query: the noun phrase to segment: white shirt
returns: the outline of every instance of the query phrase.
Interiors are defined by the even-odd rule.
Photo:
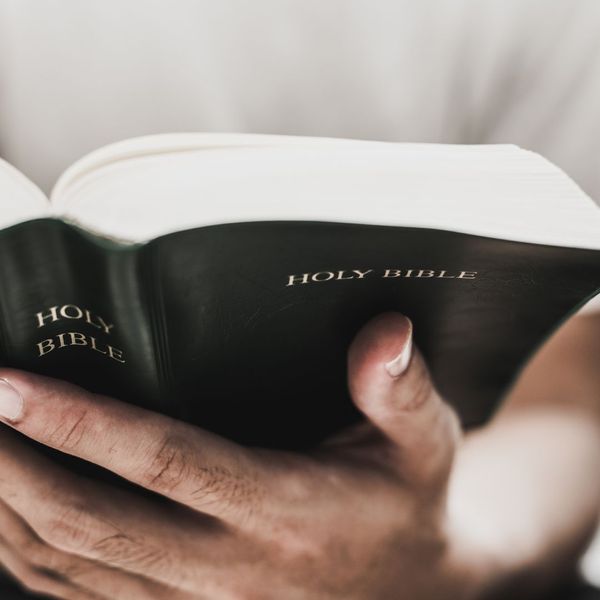
[[[262,0],[250,3],[245,0],[87,0],[0,0],[0,153],[47,190],[67,164],[100,145],[130,136],[169,131],[237,131],[335,136],[389,140],[476,143],[512,142],[539,152],[566,170],[587,192],[600,202],[600,2],[593,0]]]

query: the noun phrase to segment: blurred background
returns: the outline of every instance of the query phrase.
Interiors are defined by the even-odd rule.
[[[0,154],[48,192],[62,170],[82,155],[102,145],[131,136],[173,131],[230,131],[344,137],[399,141],[466,143],[509,142],[539,152],[563,168],[596,202],[600,202],[600,6],[599,0],[258,0],[170,0],[0,0]],[[600,584],[600,548],[598,544],[585,560],[586,575]]]
[[[0,153],[48,191],[60,172],[84,153],[104,144],[130,136],[169,131],[231,131],[347,137],[400,141],[467,143],[511,142],[539,152],[566,170],[594,199],[600,200],[600,3],[596,0],[309,0],[262,0],[252,3],[241,0],[104,0],[0,0]]]

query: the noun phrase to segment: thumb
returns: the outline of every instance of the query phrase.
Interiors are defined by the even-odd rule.
[[[392,444],[402,477],[416,485],[445,484],[451,465],[460,430],[456,415],[449,405],[443,401],[435,389],[423,359],[412,343],[412,322],[399,313],[390,312],[375,317],[360,330],[350,347],[348,358],[349,389],[355,404]]]

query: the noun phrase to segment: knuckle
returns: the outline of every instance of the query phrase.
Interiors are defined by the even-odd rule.
[[[61,508],[52,516],[45,521],[40,528],[39,534],[42,540],[55,547],[68,551],[79,551],[89,546],[92,533],[94,530],[94,518],[85,507],[73,504]]]
[[[193,489],[191,495],[194,500],[200,503],[210,502],[211,499],[221,498],[228,495],[237,496],[243,492],[240,489],[241,485],[227,468],[218,465],[208,466],[202,466],[198,465],[194,470],[192,478]]]
[[[91,548],[93,554],[103,560],[111,564],[128,565],[134,564],[147,570],[158,571],[163,572],[168,569],[170,562],[169,555],[165,549],[151,545],[120,532],[102,538],[95,542]]]
[[[198,452],[198,448],[188,441],[184,434],[171,431],[150,448],[142,462],[140,485],[169,497],[176,493],[178,500],[197,510],[206,509],[214,504],[219,504],[219,512],[244,511],[248,514],[237,517],[250,518],[256,508],[261,492],[257,476],[253,475],[250,468],[235,467],[231,468],[222,464],[211,464]]]
[[[62,412],[58,421],[49,424],[43,434],[44,441],[49,445],[60,450],[71,451],[79,446],[85,434],[91,430],[90,424],[89,411],[83,408],[78,410],[72,409]]]
[[[152,446],[145,461],[145,466],[142,470],[142,483],[145,487],[165,493],[170,493],[180,485],[188,477],[190,466],[190,454],[191,450],[182,439],[168,433],[157,444]]]
[[[238,521],[248,522],[252,519],[257,509],[259,502],[258,484],[252,477],[234,473],[229,469],[220,465],[202,466],[197,464],[190,472],[190,485],[188,499],[190,506],[199,510],[205,509],[214,504],[218,504],[221,513],[235,512],[237,517]]]

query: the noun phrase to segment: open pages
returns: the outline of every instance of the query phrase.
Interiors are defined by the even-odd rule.
[[[148,136],[111,144],[80,159],[61,176],[52,193],[50,209],[44,201],[42,192],[6,163],[0,171],[0,204],[3,208],[0,226],[49,214],[60,217],[102,235],[130,242],[143,242],[163,234],[200,226],[233,222],[280,220],[321,221],[435,228],[519,241],[600,250],[600,210],[566,174],[541,156],[509,144],[482,145],[406,144],[283,136],[190,133]]]

